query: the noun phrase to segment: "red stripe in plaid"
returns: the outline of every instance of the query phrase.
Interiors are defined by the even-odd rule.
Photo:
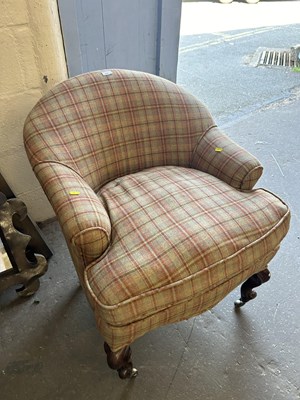
[[[115,325],[123,325],[148,316],[174,304],[187,300],[227,281],[274,250],[287,232],[289,219],[288,209],[282,202],[271,194],[262,190],[247,192],[240,192],[214,177],[200,171],[177,167],[159,167],[121,178],[105,186],[99,193],[104,200],[112,223],[111,249],[101,261],[86,269],[86,282],[97,305],[99,314],[108,323]]]
[[[220,285],[204,293],[197,294],[190,299],[176,304],[161,310],[153,314],[132,323],[121,326],[115,326],[108,323],[102,318],[101,308],[95,308],[95,314],[98,328],[107,342],[114,351],[118,351],[127,345],[130,345],[134,340],[148,332],[161,326],[187,319],[200,314],[210,309],[220,302],[223,298],[235,288],[251,276],[256,273],[264,269],[267,264],[274,256],[278,248],[265,256],[265,257],[233,277],[229,279]]]
[[[263,168],[257,159],[229,138],[216,127],[213,127],[206,132],[202,137],[194,151],[191,166],[215,176],[234,187],[238,189],[247,190],[251,190],[260,177],[263,171]],[[223,151],[216,151],[216,147],[222,150]]]
[[[35,171],[52,206],[59,220],[66,239],[69,246],[73,246],[78,254],[84,261],[86,265],[95,259],[101,256],[108,246],[110,238],[111,226],[107,213],[100,200],[94,192],[75,171],[64,165],[51,162],[53,163],[40,163],[35,167]],[[78,193],[77,195],[71,195],[74,191]],[[84,265],[77,269],[82,270]],[[79,276],[82,280],[82,271]]]
[[[25,123],[24,132],[25,143],[29,158],[33,166],[40,161],[55,161],[62,162],[78,172],[93,189],[97,190],[104,184],[120,176],[153,166],[164,165],[174,165],[189,166],[193,149],[200,137],[214,122],[206,107],[195,98],[173,83],[155,76],[141,72],[114,70],[111,76],[104,76],[99,72],[88,73],[70,79],[58,85],[42,98],[31,112]]]
[[[273,195],[261,190],[243,194],[231,188],[250,190],[262,173],[262,167],[255,158],[235,144],[215,127],[214,121],[205,106],[178,86],[161,78],[140,72],[113,70],[111,76],[104,76],[99,72],[93,72],[69,79],[57,86],[41,99],[27,118],[24,128],[25,147],[32,166],[59,219],[81,282],[94,309],[100,330],[113,350],[117,350],[154,327],[187,318],[213,306],[238,284],[252,274],[264,268],[288,230],[289,214],[286,206]],[[197,168],[202,172],[172,167],[149,170],[111,182],[101,192],[103,198],[99,199],[95,193],[107,183],[123,176],[149,168],[168,165]],[[78,190],[81,194],[75,197],[68,192]],[[224,151],[216,152],[215,147],[221,147]]]

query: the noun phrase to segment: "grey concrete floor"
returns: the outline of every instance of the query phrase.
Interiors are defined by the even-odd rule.
[[[233,302],[239,295],[238,288],[212,310],[190,320],[158,329],[137,340],[132,346],[135,364],[139,371],[139,376],[133,381],[120,381],[115,372],[108,369],[102,347],[103,342],[97,331],[92,312],[81,290],[58,224],[54,222],[45,226],[43,231],[54,252],[48,271],[41,279],[41,288],[32,298],[18,299],[13,289],[1,294],[0,301],[1,338],[0,345],[0,385],[1,399],[9,400],[16,399],[174,399],[293,400],[300,399],[300,308],[299,291],[300,287],[299,176],[299,152],[300,101],[296,100],[283,104],[275,104],[223,128],[238,141],[259,157],[265,167],[265,173],[259,184],[274,191],[288,202],[292,211],[292,223],[290,231],[276,257],[271,263],[272,280],[258,289],[258,297],[238,312],[233,309]]]
[[[257,290],[259,296],[238,312],[234,310],[233,303],[239,296],[239,289],[235,290],[212,310],[190,320],[164,327],[149,333],[132,344],[134,363],[139,370],[139,376],[133,381],[120,381],[116,373],[107,367],[102,340],[96,328],[92,312],[79,285],[68,251],[57,222],[53,222],[43,227],[44,234],[54,253],[49,263],[48,271],[41,279],[41,287],[35,295],[27,299],[18,298],[13,288],[0,295],[0,399],[11,400],[25,399],[40,400],[44,399],[83,400],[96,399],[107,400],[171,399],[208,400],[300,400],[300,227],[300,155],[300,102],[297,89],[289,96],[229,119],[221,126],[231,137],[258,157],[266,169],[258,185],[274,191],[288,203],[292,212],[291,229],[275,259],[270,264],[272,279]]]

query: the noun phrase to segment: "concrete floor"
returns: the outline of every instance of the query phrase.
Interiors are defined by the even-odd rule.
[[[58,224],[54,222],[45,226],[43,232],[54,253],[49,263],[48,271],[41,279],[41,287],[33,297],[19,300],[13,288],[0,295],[0,398],[7,400],[29,399],[34,400],[87,400],[91,399],[110,400],[170,399],[209,400],[291,400],[300,399],[300,239],[300,158],[299,154],[300,144],[300,100],[296,91],[290,98],[278,101],[224,125],[223,129],[234,139],[258,157],[266,169],[258,185],[274,191],[288,203],[292,212],[292,222],[290,231],[277,255],[270,265],[272,279],[257,290],[258,297],[236,313],[233,307],[234,300],[240,296],[238,288],[212,310],[190,320],[158,329],[137,340],[132,346],[134,362],[139,371],[139,376],[133,381],[120,381],[115,372],[107,368],[102,339],[96,328],[92,312],[81,290]]]
[[[41,287],[34,296],[25,300],[18,298],[12,288],[1,295],[0,383],[1,397],[6,400],[29,399],[35,400],[46,399],[150,399],[261,400],[300,400],[300,307],[299,294],[300,284],[299,181],[299,152],[300,101],[296,99],[289,102],[274,104],[270,107],[224,127],[238,141],[259,157],[265,167],[261,185],[274,191],[285,199],[290,206],[293,214],[291,229],[275,259],[271,263],[272,279],[258,290],[258,297],[238,312],[233,309],[233,302],[239,295],[238,288],[212,310],[191,320],[165,327],[151,332],[132,345],[135,366],[139,369],[139,376],[133,381],[122,381],[107,367],[101,339],[96,329],[92,312],[81,290],[59,227],[55,221],[42,229],[54,252],[48,271],[41,279]]]

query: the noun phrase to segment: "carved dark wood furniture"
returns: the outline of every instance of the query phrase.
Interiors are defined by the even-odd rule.
[[[20,296],[25,297],[33,294],[39,289],[39,277],[43,275],[47,269],[47,261],[43,254],[37,254],[32,250],[36,246],[32,242],[40,244],[42,242],[42,250],[46,250],[46,254],[49,258],[51,252],[45,243],[41,241],[39,234],[35,229],[34,240],[30,235],[26,234],[22,228],[24,220],[29,231],[33,233],[33,224],[28,220],[27,209],[24,203],[20,200],[16,198],[7,199],[4,193],[0,191],[0,237],[10,261],[12,267],[0,273],[0,293],[12,286],[18,286],[16,290]]]

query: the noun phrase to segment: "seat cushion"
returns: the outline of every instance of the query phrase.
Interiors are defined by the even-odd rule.
[[[288,231],[289,221],[289,212],[287,206],[273,194],[261,189],[245,192],[238,191],[215,177],[194,169],[170,166],[153,168],[119,178],[103,187],[99,193],[108,211],[112,226],[111,244],[105,256],[99,261],[88,267],[85,272],[85,281],[100,318],[108,324],[115,326],[127,325],[204,294],[237,276],[268,258],[268,254],[272,254]],[[216,299],[212,299],[212,303],[216,304]],[[181,315],[181,319],[190,317]],[[223,297],[219,292],[219,300]],[[228,287],[224,296],[228,293]]]

